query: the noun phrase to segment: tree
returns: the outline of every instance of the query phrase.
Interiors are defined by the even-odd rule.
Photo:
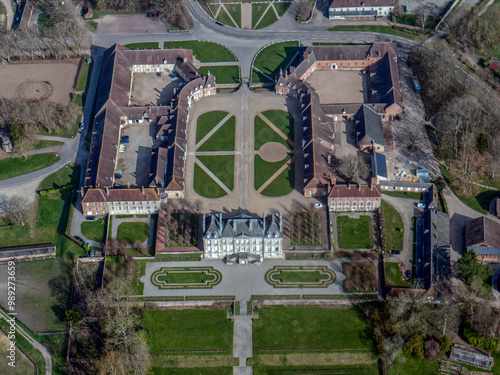
[[[79,325],[80,324],[82,320],[82,316],[77,312],[73,310],[66,310],[65,313],[65,317],[64,322],[67,324]]]
[[[403,348],[404,351],[410,354],[414,355],[419,358],[422,359],[424,358],[424,341],[421,335],[417,334],[413,334],[410,338],[405,344]]]
[[[14,145],[22,138],[23,132],[23,126],[16,121],[13,121],[10,125],[9,131],[11,140]]]
[[[474,277],[478,277],[484,282],[491,277],[493,272],[491,268],[480,263],[477,259],[476,254],[474,250],[469,250],[464,253],[462,257],[458,262],[459,276],[467,285],[471,285],[471,284],[474,279]]]
[[[424,354],[427,359],[431,360],[435,358],[440,352],[440,345],[436,340],[432,339],[425,341],[425,343]]]
[[[394,16],[401,19],[402,18],[405,16],[403,8],[400,2],[400,0],[395,0],[394,5],[394,7],[392,13]]]
[[[500,161],[500,134],[497,134],[490,139],[489,138],[488,145],[488,151],[491,156],[492,178],[495,178],[496,167]]]

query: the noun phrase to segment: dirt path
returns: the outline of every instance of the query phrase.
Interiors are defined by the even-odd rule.
[[[241,6],[241,28],[244,29],[251,29],[252,27],[252,3],[242,3]]]

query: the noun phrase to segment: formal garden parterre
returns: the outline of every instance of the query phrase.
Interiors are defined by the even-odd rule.
[[[151,275],[151,283],[161,289],[179,289],[202,288],[211,288],[222,281],[222,274],[217,270],[212,267],[163,267]]]
[[[311,288],[326,287],[335,282],[336,278],[335,272],[326,266],[275,266],[265,274],[266,282],[277,288]]]

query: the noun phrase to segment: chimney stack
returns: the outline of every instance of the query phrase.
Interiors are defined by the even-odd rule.
[[[106,187],[106,196],[109,196],[109,189],[110,188]]]

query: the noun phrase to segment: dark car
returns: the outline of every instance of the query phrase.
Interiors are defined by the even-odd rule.
[[[83,239],[78,236],[74,236],[75,239],[79,241],[83,242]]]
[[[411,279],[412,275],[412,271],[410,270],[406,270],[405,272],[405,276],[407,279]]]
[[[93,216],[88,216],[84,219],[91,221],[89,220],[94,220],[97,219]]]
[[[399,255],[400,253],[401,252],[397,250],[393,250],[392,253],[394,255]]]
[[[217,21],[215,23],[220,26],[224,26],[225,25],[221,22]]]
[[[96,256],[95,255],[95,253],[93,249],[92,248],[89,252],[89,256],[92,257]]]

